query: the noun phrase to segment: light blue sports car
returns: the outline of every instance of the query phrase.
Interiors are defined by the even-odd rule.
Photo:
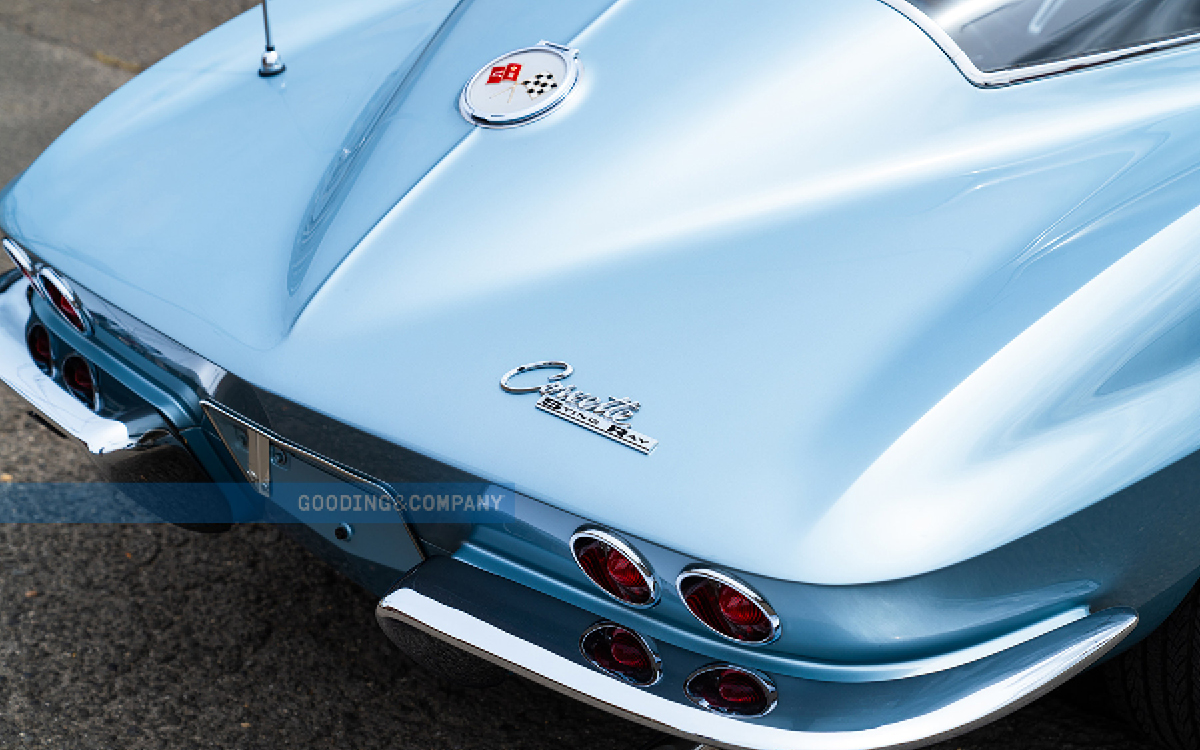
[[[832,750],[916,746],[959,733],[1013,710],[1096,663],[1136,722],[1173,749],[1200,748],[1200,318],[1200,0],[281,0],[237,18],[156,65],[98,105],[0,193],[3,246],[17,268],[0,282],[0,378],[158,518],[209,531],[263,519],[283,524],[380,598],[376,616],[389,637],[428,667],[464,684],[484,684],[509,670],[689,742],[729,748]]]

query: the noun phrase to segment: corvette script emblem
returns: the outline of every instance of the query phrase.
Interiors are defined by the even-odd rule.
[[[463,89],[460,98],[460,111],[470,122],[487,127],[512,127],[543,117],[564,100],[574,86],[579,74],[578,51],[544,41],[535,46],[514,51],[494,60],[473,76]]]
[[[565,385],[560,382],[574,373],[572,366],[562,361],[543,361],[520,366],[506,373],[500,380],[500,386],[506,393],[519,394],[540,393],[540,397],[536,403],[538,409],[604,436],[647,455],[657,447],[658,441],[631,429],[626,424],[640,408],[641,404],[627,397],[602,399],[591,394],[580,391],[573,385]],[[539,386],[521,387],[510,385],[511,379],[523,373],[541,369],[553,369],[561,371],[549,378],[547,383]]]

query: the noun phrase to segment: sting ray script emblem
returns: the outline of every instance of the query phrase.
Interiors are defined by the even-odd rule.
[[[641,404],[627,397],[602,399],[591,394],[580,391],[573,385],[565,385],[560,382],[573,374],[573,367],[566,362],[556,361],[543,361],[520,366],[506,373],[500,380],[500,386],[506,393],[519,394],[539,393],[540,397],[536,403],[538,409],[606,437],[647,455],[657,447],[659,441],[630,429],[626,424],[640,408]],[[560,371],[549,378],[547,383],[539,386],[521,387],[510,385],[511,379],[523,373],[541,369],[554,369]]]

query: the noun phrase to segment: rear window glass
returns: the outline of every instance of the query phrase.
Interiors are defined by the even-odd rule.
[[[982,72],[993,72],[1122,49],[1200,32],[1200,0],[907,0],[910,4],[923,12],[944,30]]]

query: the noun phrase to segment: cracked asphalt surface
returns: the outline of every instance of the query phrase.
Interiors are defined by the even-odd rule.
[[[72,748],[565,748],[637,748],[653,734],[516,677],[489,691],[441,688],[393,648],[373,621],[374,598],[317,560],[276,528],[243,526],[223,535],[205,536],[162,525],[98,525],[0,524],[0,746]],[[251,5],[247,0],[0,0],[0,185],[17,175],[70,123],[139,70]],[[943,750],[1086,748],[1148,750],[1154,746],[1109,715],[1095,689],[1075,684],[1053,693],[1010,717],[937,747]],[[29,417],[17,397],[0,387],[0,482],[80,482],[99,478],[67,445]],[[259,50],[247,50],[247,66],[255,66]]]

